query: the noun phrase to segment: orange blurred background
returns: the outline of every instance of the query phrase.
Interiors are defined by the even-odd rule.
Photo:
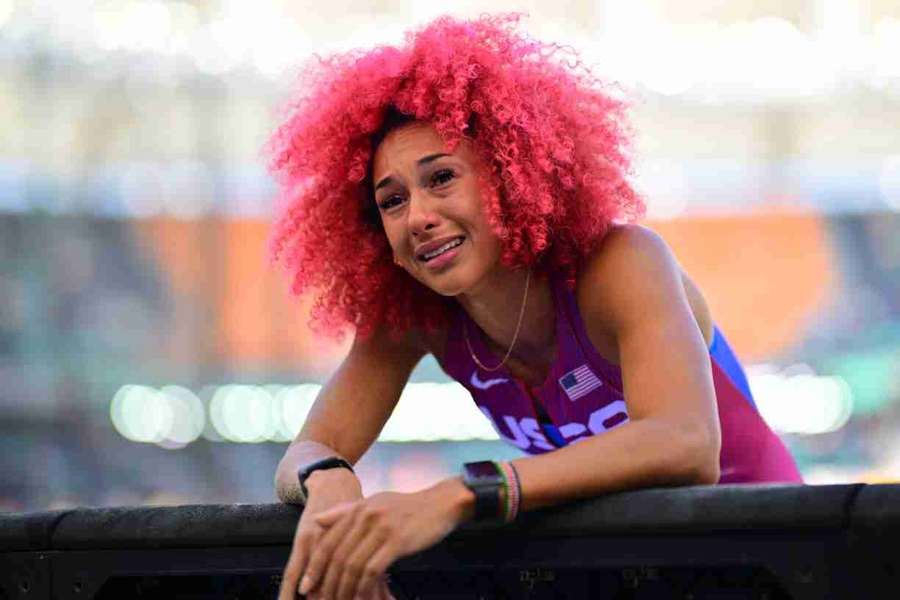
[[[767,361],[787,350],[800,339],[811,319],[829,297],[836,275],[824,221],[820,215],[781,211],[767,214],[690,217],[644,223],[665,237],[685,270],[702,289],[717,321],[741,359],[753,362]],[[225,362],[259,364],[309,364],[325,373],[336,365],[347,346],[313,335],[307,325],[310,300],[289,295],[286,275],[279,267],[266,263],[267,222],[260,220],[207,220],[187,222],[165,217],[133,221],[139,241],[159,264],[173,294],[190,296],[194,305],[207,307],[218,317],[214,334],[206,338],[212,356]],[[219,239],[223,250],[218,278],[212,278],[195,257],[201,253],[200,245],[210,237]],[[179,330],[176,314],[170,351],[186,347],[177,340]]]

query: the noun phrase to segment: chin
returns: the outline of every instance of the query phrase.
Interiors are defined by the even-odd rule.
[[[462,273],[454,273],[448,272],[440,275],[430,274],[424,277],[415,277],[418,281],[439,295],[447,297],[455,297],[466,292],[470,289],[475,280]]]
[[[449,297],[454,297],[463,293],[467,288],[454,282],[446,282],[437,283],[433,281],[423,282],[429,289],[442,296]]]

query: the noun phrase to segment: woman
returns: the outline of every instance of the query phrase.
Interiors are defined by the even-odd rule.
[[[387,597],[384,573],[393,561],[439,542],[460,523],[471,518],[513,519],[519,512],[626,489],[650,486],[801,480],[792,458],[755,410],[745,378],[700,293],[659,236],[635,223],[644,206],[629,184],[625,106],[565,49],[533,40],[515,31],[516,15],[465,21],[441,18],[407,38],[405,45],[329,58],[303,78],[307,89],[271,140],[272,163],[289,201],[274,230],[272,252],[292,273],[295,293],[315,290],[314,325],[332,334],[352,325],[357,335],[347,358],[327,384],[278,467],[275,484],[281,501],[306,503],[283,580],[282,599],[299,593],[322,598]],[[379,493],[364,499],[352,466],[377,438],[415,365],[427,353],[433,354],[447,373],[464,385],[503,438],[532,456],[501,464],[487,462],[466,465],[464,473],[416,493]]]

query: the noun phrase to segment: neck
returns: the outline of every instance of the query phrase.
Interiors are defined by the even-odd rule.
[[[508,270],[504,269],[494,273],[490,279],[482,283],[478,288],[457,296],[457,300],[476,324],[484,331],[492,349],[502,357],[509,348],[513,341],[524,296],[527,269]],[[527,300],[521,326],[511,356],[527,363],[542,363],[553,356],[555,344],[555,306],[549,278],[539,271],[534,271],[531,276]]]

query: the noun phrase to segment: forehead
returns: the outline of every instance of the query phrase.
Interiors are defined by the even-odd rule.
[[[378,172],[379,165],[397,160],[411,153],[417,154],[425,152],[447,152],[444,142],[432,124],[418,121],[400,126],[389,132],[375,151],[374,169]]]
[[[416,161],[426,155],[442,152],[463,158],[468,156],[465,140],[458,144],[455,152],[451,152],[432,124],[421,121],[417,121],[400,126],[387,134],[382,142],[376,149],[372,164],[372,168],[375,181],[393,169],[414,168]]]

